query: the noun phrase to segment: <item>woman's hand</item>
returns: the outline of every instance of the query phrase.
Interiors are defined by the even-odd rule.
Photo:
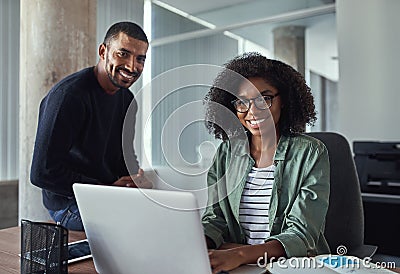
[[[220,250],[210,250],[209,253],[210,264],[213,269],[213,274],[217,273],[223,270],[229,271],[238,267],[244,264],[256,263],[260,257],[263,258],[267,255],[269,260],[271,257],[278,258],[283,257],[287,257],[284,249],[281,243],[277,240],[270,240],[265,243],[261,244],[251,245],[243,245],[231,243],[227,243],[221,246],[223,248],[227,248],[231,247],[230,249]]]
[[[243,264],[243,257],[242,253],[238,247],[237,249],[233,248],[235,249],[219,250],[215,250],[209,251],[209,256],[210,262],[212,269],[212,273],[215,274],[223,270],[228,271],[236,268]]]

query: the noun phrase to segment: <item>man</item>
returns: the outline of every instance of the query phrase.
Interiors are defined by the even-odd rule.
[[[122,149],[122,129],[124,120],[128,107],[132,102],[136,114],[137,104],[128,88],[140,77],[144,67],[148,45],[148,40],[143,30],[136,24],[129,22],[119,22],[110,27],[98,51],[100,59],[96,66],[84,69],[66,77],[56,84],[41,102],[40,107],[38,126],[30,177],[32,183],[42,189],[43,203],[55,221],[72,230],[84,230],[72,188],[73,183],[103,184],[130,187],[136,187],[138,183],[142,187],[148,187],[150,183],[143,177],[143,171],[139,167],[135,154],[129,165],[130,171],[137,174],[130,176],[124,161]]]

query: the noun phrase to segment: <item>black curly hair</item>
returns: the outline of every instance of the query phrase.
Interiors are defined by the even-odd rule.
[[[217,138],[226,140],[230,137],[238,136],[243,130],[243,126],[239,123],[232,121],[227,121],[226,117],[222,117],[221,113],[221,106],[228,109],[236,115],[236,111],[231,102],[236,98],[235,94],[237,94],[239,85],[246,79],[253,77],[261,77],[269,84],[276,88],[280,94],[283,107],[278,125],[281,134],[286,136],[298,134],[304,132],[306,124],[313,125],[316,119],[315,108],[312,93],[303,76],[290,66],[280,61],[267,58],[258,53],[252,53],[244,54],[236,57],[227,63],[224,70],[216,77],[212,86],[204,99],[204,104],[206,108],[206,126],[209,132]]]

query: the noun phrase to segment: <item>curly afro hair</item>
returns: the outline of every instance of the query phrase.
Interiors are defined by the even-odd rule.
[[[265,82],[276,88],[280,94],[283,106],[278,124],[279,128],[281,134],[286,136],[298,134],[304,132],[306,124],[313,125],[316,119],[315,107],[311,90],[307,85],[303,76],[290,66],[280,61],[269,59],[257,53],[246,53],[236,57],[227,63],[224,70],[219,73],[204,100],[204,104],[206,108],[206,126],[209,132],[217,138],[226,140],[230,137],[239,136],[243,130],[243,126],[239,123],[232,121],[227,121],[226,117],[222,117],[221,112],[221,106],[231,111],[236,117],[236,110],[231,102],[236,98],[235,94],[237,94],[239,85],[246,79],[253,77],[258,77],[263,78]]]

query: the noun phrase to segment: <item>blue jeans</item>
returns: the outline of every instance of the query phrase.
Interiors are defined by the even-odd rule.
[[[67,208],[55,211],[51,210],[48,210],[51,216],[55,222],[59,223],[66,228],[70,230],[83,231],[84,231],[84,229],[82,221],[77,204],[76,205],[76,202],[67,207]]]

